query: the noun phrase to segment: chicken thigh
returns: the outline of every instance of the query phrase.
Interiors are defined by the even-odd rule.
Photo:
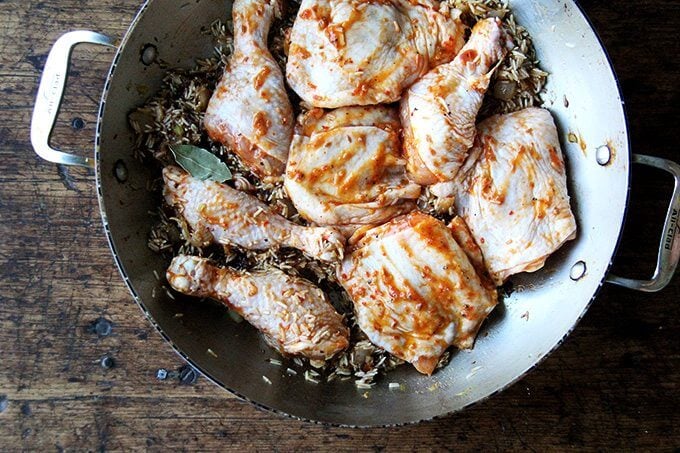
[[[438,66],[426,74],[409,88],[401,100],[401,117],[404,128],[404,149],[408,162],[407,168],[412,179],[419,184],[426,185],[453,180],[473,144],[475,133],[476,118],[492,75],[492,67],[502,59],[509,45],[499,19],[489,18],[478,22],[473,28],[471,37],[453,61]]]
[[[297,130],[292,143],[285,179],[285,187],[298,212],[306,219],[322,225],[333,225],[348,233],[363,225],[380,224],[396,216],[413,210],[421,188],[407,179],[404,160],[400,158],[399,119],[395,108],[384,106],[342,108],[326,112],[320,109],[314,109],[307,113]]]
[[[460,172],[461,183],[456,188],[455,205],[461,217],[465,220],[482,252],[491,276],[497,284],[501,284],[511,275],[521,272],[531,272],[542,268],[547,257],[569,240],[575,238],[577,226],[569,204],[564,164],[556,128],[549,110],[529,108],[512,114],[492,116],[478,125],[478,135],[469,157]]]
[[[484,260],[481,249],[475,241],[470,230],[464,220],[460,217],[456,215],[447,226],[450,230],[453,237],[466,254],[470,262],[477,272],[481,279],[489,280],[488,272]]]
[[[463,45],[465,28],[459,18],[460,12],[434,0],[303,0],[292,30],[286,73],[289,84],[304,101],[316,107],[332,108],[355,105],[368,105],[393,102],[399,99],[403,90],[433,67],[452,60]]]
[[[350,254],[346,256],[338,270],[338,278],[353,300],[358,324],[372,342],[398,357],[412,363],[419,372],[429,375],[433,372],[442,353],[452,344],[462,348],[471,348],[480,325],[497,303],[497,294],[493,285],[480,278],[464,251],[454,238],[450,230],[441,221],[420,212],[416,211],[368,231],[356,241]]]
[[[268,343],[283,354],[300,355],[316,360],[328,359],[349,345],[349,331],[343,323],[343,318],[334,309],[322,291],[306,280],[289,276],[277,269],[250,273],[217,267],[205,258],[181,255],[174,258],[167,271],[166,277],[173,289],[184,294],[200,297],[209,297],[220,301],[237,312],[251,324],[263,333]]]
[[[292,107],[287,95],[282,72],[267,48],[267,36],[274,16],[280,14],[280,0],[235,0],[232,8],[234,31],[234,51],[225,69],[224,74],[210,100],[205,116],[204,125],[211,138],[230,147],[253,172],[260,177],[280,177],[284,170],[294,126]]]
[[[327,227],[306,227],[295,224],[272,211],[270,207],[260,201],[255,197],[214,181],[203,181],[193,177],[177,167],[170,166],[163,169],[163,177],[165,182],[164,195],[167,203],[175,208],[191,228],[193,240],[201,246],[213,242],[225,245],[236,245],[246,249],[261,250],[279,246],[297,248],[314,258],[324,261],[335,261],[342,258],[345,240],[337,230]]]

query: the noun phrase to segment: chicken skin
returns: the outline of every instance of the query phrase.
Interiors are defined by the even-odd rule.
[[[342,259],[345,239],[337,230],[327,227],[306,227],[295,224],[272,211],[270,207],[253,196],[213,181],[203,181],[193,177],[177,167],[169,166],[163,169],[164,189],[165,200],[185,219],[192,232],[193,240],[200,246],[214,242],[225,245],[233,245],[252,250],[263,250],[275,247],[288,247],[297,248],[313,258],[324,261],[336,261]]]
[[[497,303],[497,295],[494,286],[479,276],[464,250],[453,237],[451,230],[440,221],[421,212],[415,211],[368,231],[358,238],[354,238],[351,253],[346,256],[337,272],[339,280],[353,301],[358,324],[372,342],[396,356],[413,364],[418,371],[428,375],[433,372],[441,355],[451,345],[463,348],[471,348],[480,325]]]
[[[293,111],[284,86],[284,78],[281,70],[267,48],[267,36],[274,17],[280,14],[280,0],[235,0],[232,9],[234,29],[234,51],[225,69],[224,74],[210,100],[205,116],[204,125],[211,138],[230,147],[255,174],[262,178],[277,178],[283,174],[293,133],[294,124]]]
[[[286,73],[288,83],[305,102],[316,107],[333,108],[356,105],[369,105],[394,102],[399,99],[403,90],[434,66],[452,60],[463,45],[465,28],[459,17],[461,12],[433,0],[387,0],[381,1],[359,0],[303,0],[292,30]]]
[[[407,179],[404,160],[400,157],[399,120],[396,109],[384,106],[342,108],[326,112],[320,109],[313,109],[305,115],[297,129],[292,144],[284,184],[288,194],[300,214],[306,219],[321,225],[333,225],[350,234],[360,226],[381,224],[396,216],[413,210],[421,188]]]
[[[482,252],[491,276],[499,286],[510,276],[520,272],[531,272],[542,268],[548,256],[568,241],[575,238],[577,226],[569,204],[564,163],[555,125],[549,110],[529,108],[511,114],[492,116],[478,125],[478,134],[473,149],[459,174],[461,182],[456,185],[455,204],[460,216],[465,220]]]
[[[488,282],[489,278],[488,272],[481,249],[475,241],[470,230],[464,220],[460,217],[456,215],[447,226],[450,230],[453,237],[457,243],[463,250],[480,277],[485,283]]]
[[[404,149],[408,162],[407,169],[412,179],[419,184],[426,185],[453,180],[465,160],[474,140],[476,118],[490,81],[494,66],[504,57],[509,45],[499,19],[491,18],[477,22],[467,43],[453,61],[437,66],[411,86],[401,100],[400,111],[404,132]]]
[[[334,309],[323,292],[307,280],[289,276],[278,270],[251,272],[241,272],[226,268],[218,268],[205,258],[181,255],[174,258],[165,274],[172,288],[179,292],[192,296],[213,298],[220,301],[237,312],[246,320],[263,333],[268,343],[284,355],[299,355],[315,360],[327,360],[349,345],[349,331],[343,323],[343,318]]]

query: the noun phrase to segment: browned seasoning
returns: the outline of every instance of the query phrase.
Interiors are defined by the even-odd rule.
[[[338,49],[341,49],[345,47],[345,38],[343,25],[339,24],[334,24],[327,27],[325,32],[328,38],[332,45]]]
[[[477,51],[474,49],[468,49],[460,54],[459,57],[460,57],[460,61],[464,64],[466,64],[476,59],[478,55]]]
[[[606,141],[606,143],[610,151],[610,159],[607,165],[611,165],[614,161],[617,155],[617,150],[613,143],[611,139]]]
[[[262,136],[266,135],[271,125],[271,123],[265,111],[258,111],[253,118],[253,127],[257,136]]]
[[[551,164],[556,171],[562,171],[564,167],[561,157],[559,156],[557,151],[555,147],[551,146],[548,149]]]
[[[266,80],[268,75],[270,74],[271,70],[269,66],[264,66],[258,73],[253,80],[253,85],[256,90],[259,90],[264,84]]]

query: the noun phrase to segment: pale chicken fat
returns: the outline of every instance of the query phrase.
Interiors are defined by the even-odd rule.
[[[353,301],[358,324],[372,342],[398,357],[412,363],[419,372],[429,375],[433,372],[441,355],[451,345],[463,348],[471,348],[480,325],[497,303],[497,295],[494,287],[481,279],[464,251],[441,221],[420,212],[413,212],[365,232],[353,247],[351,252],[343,261],[338,271],[338,279]]]
[[[401,118],[404,128],[404,150],[408,160],[407,168],[412,179],[417,183],[426,185],[453,180],[474,142],[476,118],[487,90],[494,67],[504,56],[510,44],[503,30],[499,19],[489,18],[478,22],[473,28],[471,37],[453,61],[438,66],[426,74],[409,88],[401,101]]]
[[[174,258],[166,273],[167,279],[173,289],[186,295],[212,298],[220,301],[237,312],[246,320],[263,333],[268,343],[284,355],[298,355],[317,360],[328,359],[349,345],[349,331],[343,323],[343,318],[333,308],[322,291],[311,283],[301,278],[291,277],[278,270],[251,272],[241,272],[226,268],[219,268],[204,258],[180,255]]]
[[[510,114],[493,116],[479,124],[475,145],[461,172],[461,183],[456,185],[455,204],[460,216],[465,220],[482,252],[492,278],[499,286],[511,275],[521,272],[533,272],[543,267],[547,258],[567,241],[575,238],[577,227],[569,202],[563,158],[554,121],[549,111],[537,108],[530,108]]]
[[[200,247],[213,242],[225,245],[234,245],[251,250],[262,250],[278,247],[290,247],[300,249],[311,257],[324,261],[336,261],[342,259],[345,239],[337,230],[329,227],[307,227],[295,224],[272,211],[270,207],[253,196],[242,192],[223,184],[208,180],[203,181],[193,177],[177,167],[170,166],[163,169],[164,195],[167,203],[175,208],[180,216],[185,219],[191,231],[193,241]]]
[[[307,220],[324,225],[333,225],[350,232],[361,226],[384,223],[395,216],[415,210],[415,201],[420,194],[421,187],[409,181],[405,169],[405,161],[401,158],[400,125],[396,108],[384,106],[341,108],[326,112],[320,109],[313,109],[306,114],[293,140],[285,178],[285,187],[298,212]]]
[[[210,137],[230,147],[255,174],[263,178],[277,178],[283,174],[294,127],[293,111],[285,89],[283,73],[267,48],[267,36],[275,15],[280,15],[280,0],[235,0],[233,5],[234,51],[226,66],[224,74],[217,86],[207,108],[204,123]]]
[[[435,0],[391,0],[377,1],[355,0],[303,0],[292,30],[286,72],[289,85],[307,103],[316,107],[332,108],[355,105],[366,105],[395,102],[399,99],[403,90],[434,66],[452,60],[464,43],[465,27],[459,19],[461,12]]]

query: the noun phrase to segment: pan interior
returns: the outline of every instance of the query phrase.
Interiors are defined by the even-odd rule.
[[[375,425],[404,423],[427,419],[463,408],[509,385],[550,352],[577,323],[603,280],[619,237],[627,196],[629,168],[629,153],[624,114],[617,84],[604,50],[581,11],[572,1],[514,0],[511,4],[518,20],[533,36],[542,67],[551,73],[544,102],[557,119],[567,164],[572,204],[579,226],[579,236],[550,259],[542,271],[513,278],[515,292],[504,300],[485,324],[472,351],[456,353],[449,365],[431,377],[424,377],[408,366],[398,368],[371,390],[357,389],[352,381],[312,384],[301,375],[291,376],[265,359],[278,357],[246,323],[235,323],[223,309],[211,303],[169,298],[155,274],[164,275],[166,263],[146,246],[152,220],[147,212],[155,210],[157,201],[146,186],[153,175],[133,159],[133,133],[127,124],[127,114],[158,89],[165,71],[156,64],[145,66],[139,54],[148,44],[156,47],[159,59],[173,66],[192,66],[195,58],[209,56],[213,49],[210,36],[202,32],[216,18],[227,19],[230,13],[230,1],[202,0],[191,1],[153,0],[145,5],[127,34],[117,56],[104,94],[97,149],[97,173],[102,213],[109,240],[124,278],[148,317],[179,352],[218,384],[262,406],[301,418],[346,425]],[[613,160],[604,167],[596,162],[596,149],[607,144],[613,152]],[[127,166],[129,177],[123,184],[115,178],[114,166],[121,161]],[[579,281],[569,278],[573,264],[584,261],[586,273]],[[401,383],[400,390],[389,390],[389,382]]]

